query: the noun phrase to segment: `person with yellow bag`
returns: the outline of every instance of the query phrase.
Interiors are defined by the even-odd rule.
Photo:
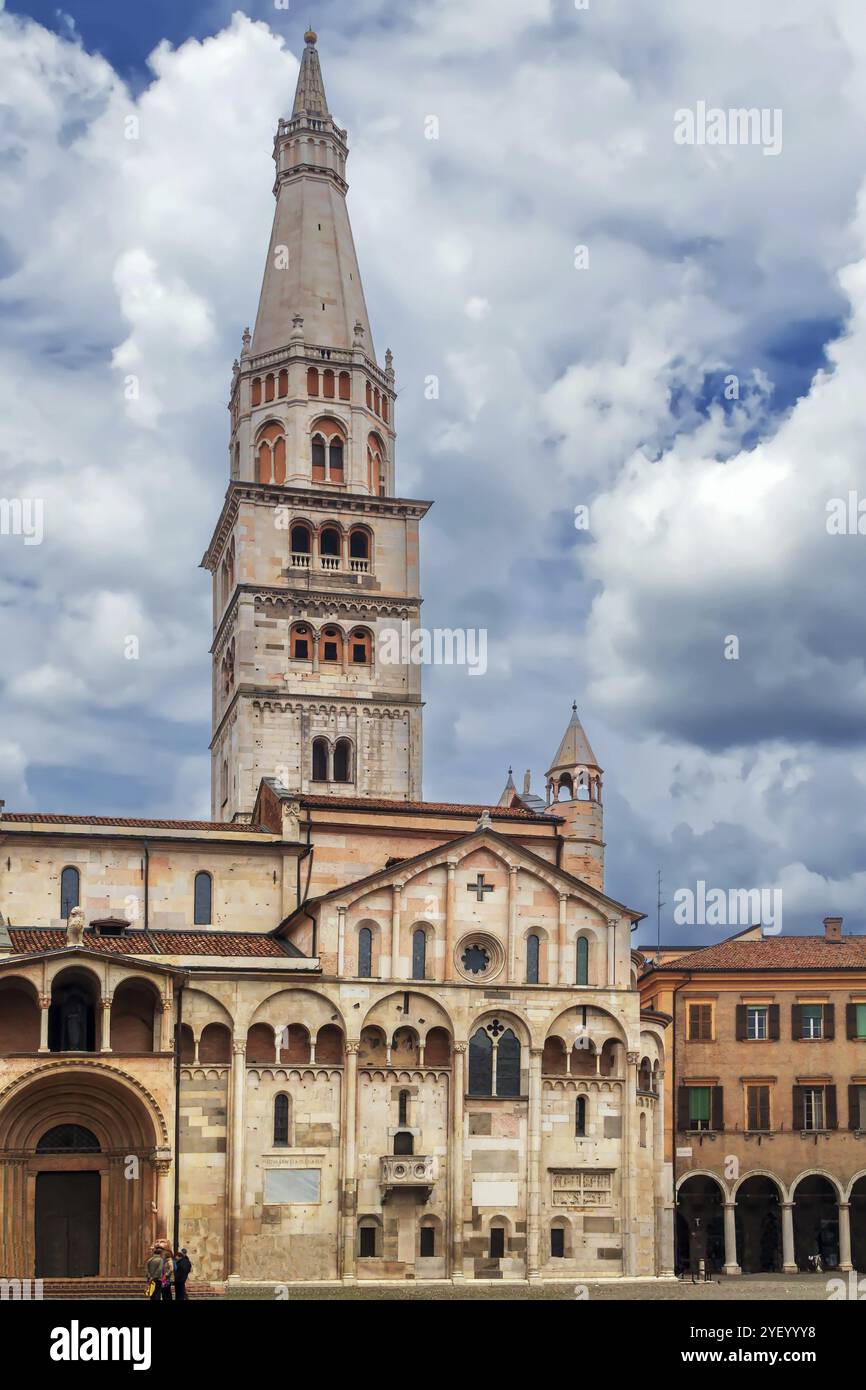
[[[154,1246],[146,1264],[147,1289],[146,1294],[147,1298],[152,1301],[171,1301],[171,1291],[174,1269],[172,1257],[159,1244]]]

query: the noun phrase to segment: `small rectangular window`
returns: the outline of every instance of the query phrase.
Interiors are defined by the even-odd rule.
[[[768,1036],[768,1017],[769,1011],[767,1006],[747,1006],[747,1036],[749,1040],[766,1040]]]
[[[327,662],[336,662],[338,659],[338,647],[336,642],[325,641],[323,645],[323,660]]]
[[[427,1258],[435,1255],[435,1229],[431,1226],[422,1226],[420,1232],[420,1248],[419,1252],[421,1257]]]
[[[366,649],[364,644],[353,644],[352,649],[352,660],[354,664],[366,664]]]
[[[688,1007],[688,1037],[690,1041],[713,1041],[712,1024],[712,1005],[707,1003],[698,1004],[690,1003]]]
[[[551,1244],[551,1258],[564,1258],[565,1254],[565,1233],[563,1228],[559,1227],[553,1227],[550,1232]]]
[[[489,1248],[489,1252],[490,1258],[498,1259],[504,1257],[505,1249],[504,1240],[505,1232],[503,1227],[491,1227],[490,1231]]]
[[[295,642],[295,649],[294,654],[296,659],[309,659],[309,649],[307,639],[298,638]]]
[[[374,1226],[361,1226],[359,1230],[359,1258],[375,1258],[376,1252],[376,1231]]]
[[[710,1126],[711,1106],[711,1087],[691,1086],[689,1090],[689,1128],[693,1130],[709,1130]]]

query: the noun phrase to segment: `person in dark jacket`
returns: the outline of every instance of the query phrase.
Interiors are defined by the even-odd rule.
[[[175,1260],[175,1301],[187,1300],[186,1282],[192,1267],[186,1248],[181,1248]]]

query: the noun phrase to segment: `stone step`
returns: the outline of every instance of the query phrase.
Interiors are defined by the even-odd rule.
[[[83,1279],[44,1279],[43,1284],[43,1299],[48,1300],[117,1300],[142,1301],[145,1297],[145,1282],[138,1278],[127,1279],[119,1278],[87,1278]],[[190,1299],[217,1298],[221,1296],[221,1290],[211,1284],[189,1282],[186,1288]]]

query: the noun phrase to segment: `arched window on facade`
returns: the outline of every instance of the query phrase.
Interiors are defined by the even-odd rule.
[[[312,780],[316,782],[328,782],[328,775],[329,750],[327,740],[323,738],[317,738],[313,740],[312,751]]]
[[[262,390],[260,378],[254,378],[251,385],[251,403],[253,407],[260,406],[262,399]]]
[[[520,1042],[511,1029],[507,1029],[499,1038],[496,1050],[496,1096],[518,1096],[520,1092]]]
[[[286,470],[286,441],[282,426],[273,422],[268,424],[258,433],[256,442],[258,469],[258,481],[265,484],[274,483],[281,485],[285,482]]]
[[[210,925],[212,921],[212,879],[210,873],[201,871],[196,874],[194,884],[194,925]]]
[[[291,555],[291,561],[293,568],[309,569],[312,547],[311,529],[306,524],[298,523],[292,526],[290,535]]]
[[[272,402],[275,397],[275,376],[270,372],[265,379],[265,402]]]
[[[418,980],[426,980],[426,957],[427,941],[426,930],[422,927],[417,927],[413,933],[412,940],[412,978]]]
[[[367,455],[368,465],[368,490],[372,496],[385,496],[385,482],[384,463],[386,455],[383,443],[377,434],[371,433],[368,437]]]
[[[342,541],[339,529],[334,526],[327,526],[322,528],[319,538],[320,563],[322,568],[328,570],[336,570],[340,568]]]
[[[587,1105],[586,1097],[581,1095],[577,1097],[575,1104],[575,1133],[576,1137],[583,1137],[586,1135]]]
[[[330,441],[329,448],[329,482],[341,484],[344,482],[344,449],[343,440],[337,435],[333,435]]]
[[[349,548],[350,568],[352,572],[365,573],[369,571],[370,553],[370,543],[368,534],[364,529],[357,528],[351,531],[349,539]]]
[[[322,630],[319,641],[319,662],[327,664],[341,664],[343,655],[343,636],[341,630],[335,627],[329,626]]]
[[[306,623],[299,623],[292,626],[290,640],[290,649],[292,658],[296,660],[310,660],[312,656],[312,648],[313,638],[312,629]]]
[[[469,1041],[469,1094],[477,1096],[490,1095],[512,1097],[520,1095],[521,1048],[519,1040],[511,1028],[504,1028],[498,1019],[493,1019],[490,1023],[478,1029]]]
[[[73,909],[80,906],[80,872],[75,866],[66,866],[61,873],[60,898],[60,917],[66,920]]]
[[[319,375],[317,369],[313,367],[309,367],[307,371],[307,390],[309,396],[319,397]]]
[[[335,375],[332,369],[328,369],[323,372],[322,383],[324,399],[334,399],[335,393]]]
[[[289,1130],[290,1126],[290,1100],[286,1094],[281,1093],[275,1097],[274,1107],[273,1142],[275,1147],[289,1146],[290,1140]]]
[[[284,369],[279,372],[278,381],[278,394],[280,398],[286,397],[288,393],[288,372]]]
[[[584,936],[577,938],[576,947],[576,984],[581,985],[588,985],[589,961],[589,946],[588,939]]]
[[[317,482],[326,482],[326,444],[323,436],[316,434],[312,440],[312,481]]]
[[[372,664],[372,640],[370,631],[360,628],[354,630],[350,635],[349,641],[350,647],[350,662],[354,665],[362,664],[367,665]]]
[[[539,936],[533,933],[528,936],[527,941],[526,964],[526,982],[532,984],[539,984]]]
[[[642,1111],[639,1117],[639,1146],[643,1148],[647,1147],[647,1119],[646,1112]]]
[[[372,929],[368,927],[362,927],[358,934],[358,977],[363,978],[372,978]]]
[[[351,381],[349,373],[344,371],[339,374],[339,396],[341,400],[349,401],[351,397]]]
[[[342,738],[337,740],[334,750],[333,769],[333,781],[338,782],[343,782],[347,783],[352,781],[352,745],[350,739]]]

